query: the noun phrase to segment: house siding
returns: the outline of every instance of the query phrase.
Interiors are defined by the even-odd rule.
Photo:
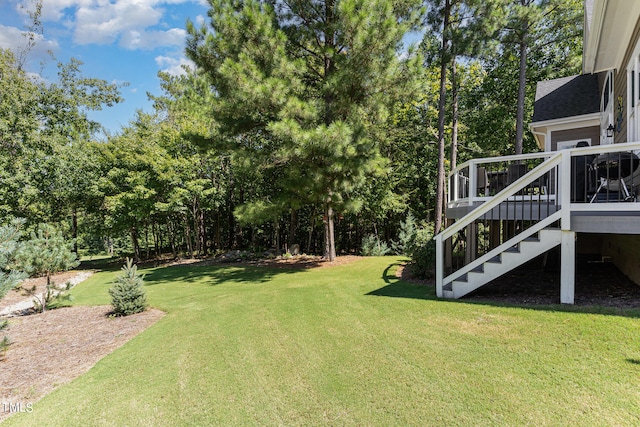
[[[640,235],[603,235],[602,255],[611,257],[611,260],[619,270],[637,284],[640,284],[640,257],[637,249],[640,244]]]
[[[636,46],[640,40],[640,20],[638,20],[629,43],[623,60],[619,69],[614,72],[614,97],[615,101],[614,120],[621,116],[620,130],[616,132],[614,139],[614,143],[620,143],[627,142],[627,114],[628,104],[627,81],[627,65],[631,59]]]
[[[599,145],[600,141],[600,131],[598,126],[589,127],[572,129],[551,132],[551,151],[557,151],[558,142],[579,140],[586,139],[591,139],[591,145]]]

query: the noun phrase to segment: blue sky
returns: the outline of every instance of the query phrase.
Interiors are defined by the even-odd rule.
[[[56,62],[45,53],[52,50],[57,61],[66,62],[73,57],[83,62],[82,71],[85,76],[99,78],[115,84],[129,83],[120,89],[125,102],[89,115],[100,123],[111,133],[116,133],[133,118],[137,109],[152,110],[146,93],[161,94],[157,72],[163,70],[175,75],[182,71],[181,64],[189,64],[184,54],[186,19],[199,23],[207,21],[208,4],[205,0],[43,0],[42,20],[43,33],[30,55],[27,65],[28,71],[39,74],[46,80],[52,81],[56,79]],[[23,35],[31,21],[26,10],[33,9],[35,0],[0,0],[0,48],[21,49],[27,41]],[[420,39],[419,33],[406,36],[406,41],[413,43]],[[40,64],[44,60],[46,65],[43,70]]]
[[[134,118],[136,109],[151,110],[151,104],[147,98],[147,92],[159,95],[160,91],[157,73],[162,70],[175,74],[181,71],[180,65],[188,62],[184,55],[185,25],[187,18],[200,23],[206,16],[208,8],[205,0],[44,0],[42,18],[44,31],[30,55],[27,65],[28,71],[40,74],[46,79],[55,80],[55,62],[45,53],[51,49],[58,61],[67,62],[72,56],[83,62],[82,70],[84,75],[101,79],[118,84],[126,82],[130,85],[120,89],[125,101],[121,104],[90,115],[100,122],[111,132],[116,132]],[[22,35],[30,21],[24,9],[33,7],[33,0],[0,0],[0,47],[18,49],[26,43]],[[40,64],[44,59],[46,65],[43,70]]]

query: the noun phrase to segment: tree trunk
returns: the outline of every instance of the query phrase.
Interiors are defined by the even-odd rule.
[[[145,224],[144,234],[145,238],[146,254],[146,258],[148,259],[150,258],[150,254],[149,235],[149,228],[148,223],[146,226]]]
[[[194,196],[192,203],[192,209],[193,227],[196,234],[195,239],[195,250],[199,256],[201,254],[201,245],[200,230],[198,218],[198,210],[197,197]]]
[[[334,261],[336,257],[335,245],[334,224],[334,213],[332,208],[330,204],[326,204],[325,215],[323,219],[324,227],[324,258],[330,262]]]
[[[133,226],[130,231],[131,233],[132,244],[134,253],[133,252],[134,259],[134,263],[138,263],[140,259],[140,251],[138,239],[138,234],[137,230],[135,226]]]
[[[205,214],[203,209],[199,209],[198,222],[198,227],[199,245],[201,249],[201,255],[206,256],[208,251],[207,250],[207,240],[205,220]]]
[[[524,117],[524,115],[526,88],[527,54],[528,45],[527,43],[528,23],[527,19],[522,25],[522,33],[519,45],[520,64],[519,65],[518,96],[517,103],[516,126],[515,155],[523,154]]]
[[[452,137],[451,145],[450,168],[453,170],[457,165],[458,143],[458,134],[459,98],[457,75],[457,69],[456,56],[454,55],[452,59],[451,85],[452,89],[452,132],[451,139]]]
[[[288,241],[288,248],[290,249],[293,245],[297,243],[296,241],[296,237],[298,220],[298,215],[297,210],[293,209],[292,208],[291,212],[289,232]]]
[[[309,231],[308,236],[307,246],[306,249],[306,253],[309,254],[311,253],[312,245],[313,234],[316,224],[316,216],[318,212],[317,209],[317,205],[314,205],[311,217],[311,222]]]
[[[78,229],[77,212],[77,211],[75,207],[74,207],[72,215],[72,228],[73,248],[73,252],[78,256],[77,232]]]
[[[191,229],[189,221],[187,214],[183,214],[185,238],[186,248],[186,250],[191,258],[192,257],[194,256],[193,250],[193,247],[191,237]]]
[[[438,108],[439,108],[438,125],[438,160],[437,181],[436,204],[436,210],[434,216],[434,233],[439,234],[442,228],[445,188],[445,134],[446,82],[448,63],[448,44],[449,46],[448,34],[449,22],[451,7],[449,0],[445,0],[445,4],[443,12],[443,22],[440,77],[440,88]]]

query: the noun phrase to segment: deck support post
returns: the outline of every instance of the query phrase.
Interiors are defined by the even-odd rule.
[[[477,224],[474,222],[467,226],[465,231],[466,239],[465,264],[469,264],[475,260],[477,256]]]
[[[568,230],[562,230],[561,243],[561,272],[560,295],[560,302],[563,304],[574,304],[575,284],[575,245],[576,233]]]

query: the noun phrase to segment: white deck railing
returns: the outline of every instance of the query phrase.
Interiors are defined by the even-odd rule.
[[[473,209],[436,236],[436,280],[439,286],[443,286],[443,280],[467,271],[475,260],[494,251],[510,239],[525,235],[540,222],[559,221],[555,226],[567,231],[571,231],[571,213],[577,211],[591,211],[640,210],[640,205],[635,197],[626,198],[634,203],[612,203],[608,193],[614,176],[612,167],[608,163],[605,169],[599,168],[598,157],[603,154],[633,152],[640,150],[640,142],[567,149],[555,152],[536,153],[523,155],[475,159],[464,163],[452,171],[449,177],[449,208],[467,206]],[[497,227],[493,241],[480,245],[475,234],[480,226],[486,231],[491,227]],[[587,173],[594,172],[596,181],[587,190],[587,183],[579,184],[584,187],[584,195],[578,192],[576,177],[581,173],[583,181],[587,179]],[[598,196],[602,186],[595,192],[593,186],[604,182],[608,181],[607,193],[604,202]],[[629,196],[640,188],[640,172],[637,178],[629,183]],[[531,208],[544,203],[548,209],[544,212],[530,213]],[[507,177],[514,182],[503,182],[495,178],[502,179],[512,165],[514,173]],[[465,258],[457,265],[450,263],[455,254],[459,258],[462,251]],[[455,249],[458,233],[464,233],[461,249]],[[503,221],[511,221],[512,232],[504,233]],[[622,163],[623,156],[613,154],[611,164]],[[523,164],[530,170],[524,171]],[[478,178],[479,170],[483,174]]]
[[[567,149],[556,152],[543,152],[518,155],[472,159],[461,164],[449,173],[447,197],[449,208],[465,206],[476,206],[490,200],[501,191],[525,173],[529,172],[544,161],[559,153],[567,157],[574,157],[596,156],[608,153],[625,152],[640,152],[640,142],[619,144],[605,145]],[[570,167],[572,163],[569,158],[567,172],[550,176],[550,180],[546,185],[546,191],[554,198],[561,195],[561,188],[564,182],[569,186],[567,191],[571,192],[571,184],[572,176]],[[597,206],[585,206],[589,200],[585,198],[581,203],[576,200],[568,200],[574,204],[580,204],[574,209],[587,211],[601,209]],[[640,177],[633,186],[640,186]],[[612,209],[629,209],[622,206]],[[563,181],[562,176],[569,177]]]

